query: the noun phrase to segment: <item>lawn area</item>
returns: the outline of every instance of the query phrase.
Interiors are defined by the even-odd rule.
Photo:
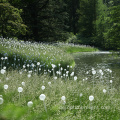
[[[72,45],[53,44],[33,43],[29,42],[17,41],[10,39],[1,39],[0,44],[0,79],[0,120],[74,120],[72,119],[79,120],[116,120],[120,119],[120,110],[119,105],[120,99],[120,93],[119,89],[117,89],[112,85],[112,81],[109,81],[111,74],[111,69],[103,70],[96,70],[92,69],[91,71],[83,71],[87,73],[84,79],[74,73],[74,68],[75,64],[73,56],[69,53],[80,52],[79,48],[84,48],[89,49],[85,51],[89,51],[92,49],[97,50],[96,48],[79,46],[76,47]],[[102,77],[106,74],[108,74],[108,77]],[[87,79],[90,74],[91,80]],[[101,78],[106,78],[102,81]]]
[[[97,49],[97,48],[85,45],[80,45],[68,44],[64,43],[60,43],[58,44],[62,47],[60,48],[64,48],[67,53],[71,53],[84,52],[92,52],[99,51],[99,49]]]
[[[59,78],[59,76],[53,77],[51,77],[47,75],[40,75],[40,76],[33,74],[29,77],[27,72],[19,73],[17,71],[14,71],[6,73],[4,75],[0,74],[1,81],[0,88],[0,93],[1,97],[0,98],[3,98],[3,104],[0,105],[0,119],[3,120],[58,120],[62,120],[60,119],[67,120],[73,119],[78,120],[90,120],[88,119],[95,120],[118,120],[120,117],[119,104],[120,92],[119,92],[114,88],[108,88],[111,86],[106,85],[102,85],[100,82],[96,83],[94,87],[93,87],[91,83],[90,83],[86,81],[83,82],[79,77],[77,80],[73,77],[72,76],[68,79],[67,77]],[[40,100],[39,96],[43,93],[46,97],[44,101]],[[22,92],[18,92],[18,90],[19,86],[20,87],[24,88]],[[32,104],[27,105],[31,100]],[[8,88],[5,89],[5,85],[7,86],[8,84]],[[94,98],[88,98],[91,96],[95,97]]]

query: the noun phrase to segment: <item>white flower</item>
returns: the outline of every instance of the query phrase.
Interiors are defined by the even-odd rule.
[[[2,60],[5,58],[1,57],[1,61]]]
[[[106,93],[106,89],[103,89],[103,93]]]
[[[48,82],[48,85],[51,85],[51,82]]]
[[[25,68],[25,65],[23,65],[23,68]]]
[[[27,67],[29,67],[29,64],[27,64]]]
[[[8,89],[8,85],[6,85],[8,84],[4,85],[4,89]]]
[[[63,70],[62,66],[61,68],[61,72]]]
[[[95,68],[92,68],[92,72],[94,69]]]
[[[57,66],[53,64],[52,63],[52,68],[55,68]]]
[[[89,74],[88,70],[86,73],[87,74]]]
[[[4,66],[3,69],[6,70],[6,66]]]
[[[32,77],[31,76],[31,74],[28,74],[28,78]]]
[[[32,62],[32,67],[36,67],[35,66]]]
[[[59,74],[59,71],[56,71],[56,74]]]
[[[31,101],[30,101],[27,103],[28,107],[32,107],[33,106],[33,102]]]
[[[19,72],[21,76],[22,73],[23,72]]]
[[[1,69],[1,74],[5,74],[3,73],[7,72],[3,69]]]
[[[77,80],[77,76],[75,76],[74,79],[75,82]]]
[[[9,57],[5,57],[5,60],[9,59],[7,58]]]
[[[44,94],[41,94],[39,97],[40,100],[44,101],[46,97]]]
[[[3,104],[3,100],[4,102],[3,98],[0,97],[0,104]]]
[[[68,72],[70,71],[66,71],[66,74],[70,73]]]
[[[25,82],[22,82],[22,85],[25,86]]]
[[[84,96],[82,95],[84,94],[80,93],[80,97]]]
[[[94,96],[92,94],[90,97],[89,95],[89,100],[92,101],[94,100]]]
[[[112,70],[109,70],[110,73],[112,73]]]
[[[32,73],[32,70],[27,72],[30,74]]]
[[[40,65],[40,62],[37,62],[37,65]]]
[[[58,77],[54,77],[55,81],[57,78]]]
[[[67,68],[69,68],[69,65],[67,65]]]
[[[103,75],[103,72],[101,72],[101,75]]]
[[[65,101],[66,97],[65,99],[65,96],[62,96],[61,99],[63,101]]]
[[[45,88],[45,86],[42,86],[41,89],[44,90]]]
[[[18,91],[19,93],[23,91],[23,88],[22,87],[18,87]]]
[[[95,70],[92,70],[92,73],[93,75],[97,73],[96,72]]]
[[[99,73],[102,73],[102,70],[100,68]]]
[[[74,76],[74,72],[73,71],[70,75],[70,76]]]
[[[111,83],[114,81],[110,80],[110,84]]]

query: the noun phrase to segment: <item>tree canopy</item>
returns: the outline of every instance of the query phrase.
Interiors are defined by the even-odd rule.
[[[4,37],[8,37],[17,36],[21,34],[22,34],[24,35],[26,31],[26,28],[27,26],[23,24],[22,17],[21,19],[20,12],[21,14],[22,10],[20,10],[11,5],[10,4],[10,3],[5,2],[1,2],[0,5],[0,34]]]
[[[74,38],[76,43],[81,44],[93,45],[104,49],[110,49],[119,50],[120,48],[120,39],[119,41],[120,35],[120,1],[118,0],[25,0],[1,0],[0,5],[0,34],[4,37],[15,37],[22,38],[25,40],[33,40],[39,42],[41,42],[66,41],[69,37]],[[75,36],[77,37],[71,37],[71,35]]]

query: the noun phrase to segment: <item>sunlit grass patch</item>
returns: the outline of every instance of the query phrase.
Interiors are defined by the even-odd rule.
[[[54,119],[58,120],[63,119],[89,119],[96,120],[96,119],[100,120],[107,119],[105,120],[115,119],[119,119],[119,113],[120,115],[119,106],[119,99],[120,95],[119,93],[115,88],[111,89],[107,89],[107,93],[103,93],[103,89],[109,88],[108,87],[108,85],[105,85],[100,83],[96,83],[94,88],[93,89],[92,83],[87,82],[83,82],[78,76],[78,78],[76,82],[72,77],[69,81],[69,79],[65,79],[57,78],[55,82],[54,78],[47,75],[39,75],[39,76],[34,74],[29,78],[27,77],[28,73],[23,72],[25,73],[20,74],[16,71],[15,71],[2,75],[0,73],[1,82],[0,87],[1,91],[0,94],[1,94],[4,101],[0,106],[0,118],[15,120],[23,119],[27,120],[40,119],[44,119],[42,120],[49,119],[54,120]],[[44,101],[47,109],[47,113],[44,107],[43,101],[40,100],[39,97],[43,93],[46,97]],[[21,93],[20,100],[19,97],[18,87],[22,87],[24,89]],[[33,104],[30,108],[28,105],[29,100],[33,102]],[[88,97],[92,95],[94,97],[93,101],[90,101]],[[5,91],[3,86],[6,84],[9,86],[7,90],[6,89]],[[43,91],[41,88],[44,84],[45,88]],[[22,84],[22,82],[25,82],[25,85]],[[6,78],[10,78],[7,81]],[[79,95],[82,93],[82,96]],[[51,82],[51,84],[47,83]]]
[[[62,47],[47,44],[39,43],[33,43],[29,42],[17,41],[10,39],[2,39],[1,37],[0,48],[0,57],[8,57],[7,64],[7,66],[14,65],[10,67],[16,68],[15,67],[14,64],[14,62],[17,67],[22,68],[24,64],[25,65],[29,64],[29,69],[31,66],[31,64],[34,64],[35,69],[37,69],[37,62],[40,62],[40,66],[41,66],[43,70],[44,68],[51,69],[51,64],[55,64],[56,65],[56,69],[58,69],[58,64],[59,64],[64,68],[68,65],[73,66],[73,68],[75,63],[73,57],[69,54],[64,51],[65,50],[60,48]],[[3,65],[6,65],[6,62],[7,61],[3,60],[0,61],[4,63]]]
[[[72,66],[76,65],[75,64],[74,59],[70,54],[66,53],[67,45],[64,46],[60,44],[55,45],[55,44],[51,45],[40,43],[35,43],[10,40],[5,39],[1,41],[1,45],[0,49],[1,53],[0,66],[1,64],[0,75],[0,119],[3,120],[63,120],[68,120],[72,119],[87,120],[91,119],[94,120],[116,120],[120,119],[120,107],[119,109],[120,94],[119,89],[116,89],[114,85],[115,80],[112,75],[112,70],[108,68],[92,68],[86,72],[86,69],[82,69],[82,72],[84,72],[84,77],[79,75],[77,77]],[[41,70],[43,72],[41,75]],[[52,74],[52,76],[49,75]]]
[[[61,43],[57,44],[60,45],[62,49],[63,47],[67,53],[71,53],[82,52],[91,52],[98,51],[98,49],[97,48],[85,45],[78,45],[70,44]]]

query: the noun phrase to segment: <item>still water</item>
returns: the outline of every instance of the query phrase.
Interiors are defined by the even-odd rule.
[[[86,52],[88,53],[77,53],[73,54],[75,61],[76,65],[74,69],[75,69],[75,73],[76,73],[78,77],[82,78],[83,80],[87,78],[88,80],[91,79],[91,75],[92,73],[91,72],[93,68],[96,72],[96,79],[97,77],[100,69],[101,70],[103,71],[103,79],[105,78],[110,80],[111,78],[113,81],[113,83],[115,87],[120,87],[120,57],[118,55],[108,52],[96,52],[90,53]],[[107,70],[109,70],[109,68],[112,72],[108,74]]]

